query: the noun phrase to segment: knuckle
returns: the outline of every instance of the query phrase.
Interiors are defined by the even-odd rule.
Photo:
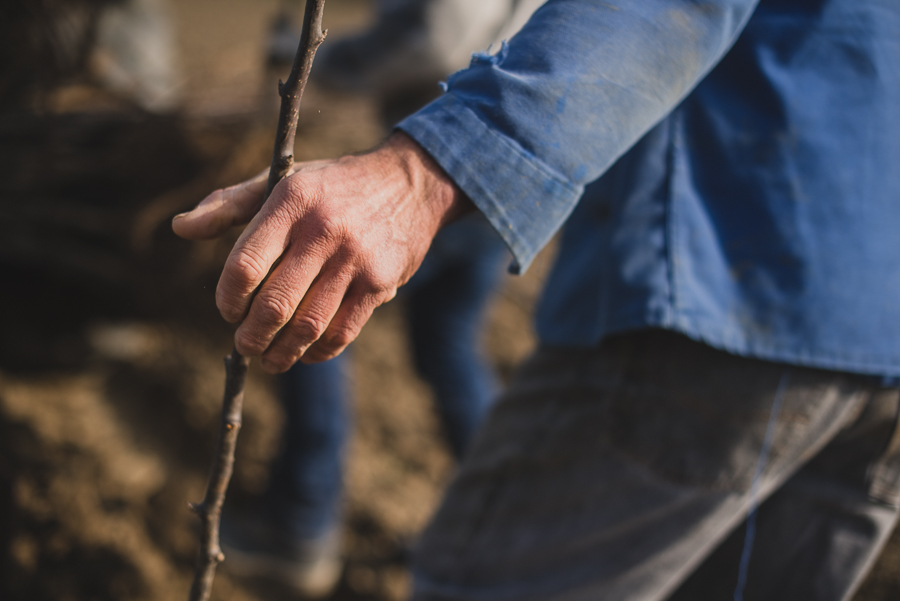
[[[245,248],[229,256],[216,290],[216,304],[225,319],[231,322],[240,320],[246,309],[246,298],[266,275],[265,263],[260,255],[253,251]]]
[[[264,260],[256,251],[245,247],[238,252],[231,255],[226,266],[226,271],[230,273],[235,281],[252,289],[258,283],[263,280],[266,275],[267,271]]]
[[[273,206],[277,207],[276,211],[282,214],[282,218],[289,223],[294,223],[307,218],[310,211],[314,207],[319,195],[315,194],[314,189],[305,178],[294,175],[287,177],[277,184],[272,193]]]
[[[358,335],[359,329],[349,325],[341,325],[333,328],[329,332],[325,346],[329,349],[335,349],[339,351],[354,341]]]
[[[306,342],[318,340],[326,330],[328,324],[326,320],[316,316],[308,312],[297,316],[292,324],[292,328],[295,334],[301,341]]]
[[[306,217],[302,222],[303,231],[302,235],[311,245],[320,249],[326,254],[330,254],[336,250],[348,244],[348,227],[342,221],[320,213],[316,213]]]
[[[310,195],[310,187],[305,178],[295,174],[291,174],[279,182],[273,191],[273,195],[277,194],[278,198],[286,198],[303,199]]]
[[[250,331],[243,329],[239,329],[235,336],[235,345],[238,351],[247,356],[257,356],[262,354],[268,346],[268,341],[262,339]]]
[[[352,228],[345,224],[341,223],[334,226],[341,233],[343,249],[348,255],[352,256],[361,264],[371,264],[374,258],[374,254],[368,246],[366,242],[360,238],[359,234],[354,234]]]
[[[361,272],[367,276],[375,276],[375,268],[384,261],[380,261],[376,251],[371,248],[362,241],[354,239],[347,242],[346,247],[352,251],[355,262],[359,267]]]
[[[257,312],[257,316],[260,321],[266,324],[275,324],[282,325],[289,321],[295,309],[288,299],[281,295],[270,292],[266,293],[265,288],[257,297],[254,303],[254,308]]]
[[[376,306],[386,303],[390,301],[397,296],[397,286],[389,287],[382,290],[376,298]]]
[[[365,295],[379,296],[393,287],[389,279],[376,272],[365,270],[359,275],[358,280],[361,285],[362,291]]]
[[[373,308],[378,306],[387,302],[396,296],[397,291],[397,287],[396,283],[386,279],[375,277],[370,277],[364,283],[364,293]]]

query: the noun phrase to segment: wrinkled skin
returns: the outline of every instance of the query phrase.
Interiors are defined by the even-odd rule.
[[[285,371],[298,359],[310,364],[337,356],[357,335],[376,307],[394,297],[399,286],[406,282],[419,267],[437,230],[470,210],[472,205],[430,157],[406,135],[398,131],[383,145],[366,154],[296,165],[291,175],[277,185],[268,201],[263,203],[267,171],[241,184],[211,193],[194,210],[174,217],[172,228],[179,237],[195,240],[216,238],[235,225],[249,223],[227,259],[216,292],[217,307],[226,321],[240,324],[235,335],[235,348],[245,356],[261,356],[263,368],[271,373]]]

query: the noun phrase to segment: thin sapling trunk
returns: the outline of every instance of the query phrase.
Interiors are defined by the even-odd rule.
[[[242,407],[249,360],[235,349],[225,358],[226,376],[220,427],[208,484],[204,500],[198,504],[189,504],[201,519],[201,541],[189,601],[207,601],[210,595],[216,567],[224,558],[219,541],[219,522],[227,488],[233,469],[235,448],[242,420]],[[278,92],[281,98],[281,105],[274,149],[266,192],[266,199],[278,183],[287,176],[293,165],[293,149],[300,104],[316,51],[325,38],[322,23],[324,0],[307,0],[299,45],[287,83],[279,81]]]

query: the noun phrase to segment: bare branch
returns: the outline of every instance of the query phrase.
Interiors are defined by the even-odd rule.
[[[300,42],[287,83],[279,82],[278,92],[281,97],[281,106],[272,160],[266,192],[267,199],[278,182],[288,175],[293,164],[293,150],[300,105],[316,51],[325,38],[326,32],[321,29],[324,0],[307,0]]]
[[[233,469],[235,448],[242,420],[242,409],[246,376],[250,360],[235,352],[225,358],[226,380],[219,434],[205,498],[200,504],[189,504],[201,519],[201,544],[189,599],[193,601],[206,601],[209,597],[217,564],[225,559],[219,544],[219,522],[226,491]]]
[[[202,520],[201,542],[189,601],[207,601],[210,595],[216,567],[224,558],[219,542],[219,525],[221,510],[233,468],[235,448],[240,427],[245,384],[249,361],[235,349],[225,360],[226,374],[221,423],[215,454],[205,497],[202,503],[190,506]],[[307,0],[300,41],[291,72],[286,83],[279,82],[278,92],[281,98],[281,108],[266,193],[266,199],[279,181],[285,178],[293,165],[293,148],[301,100],[317,49],[324,40],[326,34],[321,27],[325,0]]]

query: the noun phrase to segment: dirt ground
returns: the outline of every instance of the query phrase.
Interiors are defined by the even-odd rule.
[[[181,44],[184,108],[180,118],[145,116],[83,84],[69,85],[51,99],[52,125],[10,119],[0,123],[0,156],[14,163],[1,172],[16,181],[2,189],[0,259],[10,280],[1,302],[8,319],[0,335],[0,516],[0,544],[5,551],[0,570],[0,600],[154,600],[186,598],[196,549],[196,520],[185,503],[201,499],[218,420],[223,371],[220,358],[231,349],[231,328],[218,319],[212,298],[218,271],[235,236],[222,242],[188,244],[167,231],[171,215],[199,201],[206,192],[259,171],[269,163],[274,127],[276,73],[263,68],[264,33],[279,4],[244,0],[195,0],[170,4]],[[336,599],[403,599],[410,585],[403,563],[404,545],[426,522],[453,467],[436,422],[430,390],[411,369],[401,301],[379,309],[354,347],[355,431],[346,468],[346,569]],[[386,134],[377,105],[370,99],[325,92],[312,85],[305,96],[296,148],[298,159],[331,157],[372,147]],[[265,486],[268,465],[277,450],[281,415],[270,378],[252,369],[235,473],[226,509],[249,505]],[[503,376],[534,345],[528,316],[549,259],[543,258],[526,278],[508,278],[493,307],[484,340],[491,358]],[[285,591],[230,576],[226,565],[218,571],[213,598],[218,600],[285,599]],[[329,0],[325,22],[332,38],[364,24],[371,11],[364,1]],[[48,163],[49,171],[41,174],[33,165]]]
[[[0,118],[0,260],[6,276],[0,306],[5,317],[0,342],[0,599],[14,601],[156,601],[186,598],[196,549],[196,518],[186,509],[186,501],[201,499],[217,424],[222,385],[221,357],[231,349],[231,328],[218,319],[213,300],[217,273],[235,236],[221,242],[189,243],[176,239],[167,229],[170,216],[191,206],[213,187],[235,182],[266,167],[271,151],[276,74],[262,67],[265,31],[279,4],[277,0],[184,0],[170,3],[180,47],[184,109],[178,117],[151,117],[83,85],[71,85],[52,98],[50,127],[26,117]],[[402,600],[410,589],[402,545],[426,522],[454,468],[439,432],[428,387],[411,371],[402,300],[379,309],[354,346],[355,429],[346,469],[345,536],[347,567],[334,599],[385,601]],[[377,105],[370,99],[328,92],[311,85],[304,100],[296,151],[298,159],[330,157],[371,147],[386,134]],[[228,508],[247,507],[265,486],[268,465],[278,449],[281,415],[270,378],[253,368],[248,387],[244,422]],[[524,278],[507,277],[491,309],[484,339],[489,357],[504,378],[535,344],[530,322],[533,305],[552,258],[548,250]],[[856,598],[860,601],[900,599],[900,540],[895,536]],[[213,599],[238,601],[288,599],[284,590],[230,576],[225,563],[217,576]],[[327,0],[325,22],[332,39],[363,26],[372,13],[366,0]]]

